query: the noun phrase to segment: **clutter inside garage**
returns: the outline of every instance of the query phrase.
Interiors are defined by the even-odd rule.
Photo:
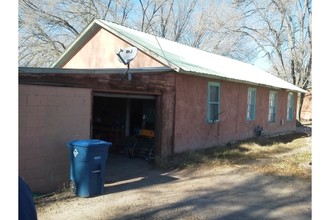
[[[99,94],[93,96],[92,123],[92,134],[93,138],[108,141],[112,143],[112,146],[110,150],[112,153],[125,154],[130,157],[139,157],[150,161],[154,159],[154,154],[156,111],[156,99],[152,96],[130,96],[128,95],[124,96],[108,94]]]

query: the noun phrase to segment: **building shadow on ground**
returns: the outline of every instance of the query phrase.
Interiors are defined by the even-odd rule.
[[[177,178],[171,177],[163,174],[161,170],[154,168],[153,164],[150,163],[142,158],[130,158],[126,155],[120,154],[111,154],[110,152],[107,162],[105,174],[104,194],[114,193],[129,190],[152,186],[153,185],[168,183],[177,180]]]

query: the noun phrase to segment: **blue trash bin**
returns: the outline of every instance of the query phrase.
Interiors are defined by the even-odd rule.
[[[75,193],[80,197],[89,197],[99,195],[103,193],[104,185],[104,181],[106,161],[108,157],[108,151],[112,143],[96,139],[90,139],[86,140],[77,140],[66,143],[70,150],[70,178],[71,184],[75,185]]]

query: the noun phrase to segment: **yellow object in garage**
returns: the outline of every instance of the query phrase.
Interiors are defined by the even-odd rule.
[[[140,131],[140,135],[143,136],[151,138],[155,137],[154,136],[154,131],[153,130],[141,129]]]

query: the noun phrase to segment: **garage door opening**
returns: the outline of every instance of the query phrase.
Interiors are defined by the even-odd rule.
[[[132,157],[145,157],[145,159],[150,159],[154,156],[155,150],[156,104],[156,96],[110,94],[104,93],[95,93],[93,97],[92,122],[92,137],[94,138],[112,142],[112,146],[110,149],[111,153],[126,154]]]

